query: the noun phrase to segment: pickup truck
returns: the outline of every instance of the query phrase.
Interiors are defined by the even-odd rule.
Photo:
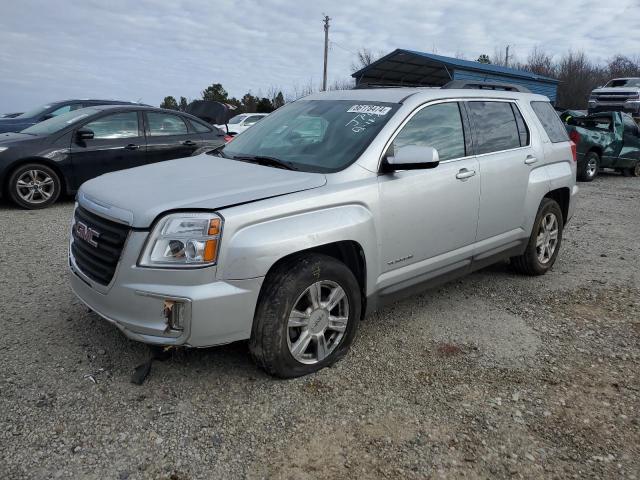
[[[588,114],[613,111],[627,112],[635,118],[640,118],[640,78],[634,77],[628,78],[616,78],[611,80],[604,86],[593,90],[590,95],[588,102]]]
[[[586,181],[592,181],[597,175],[601,168],[612,168],[627,176],[640,176],[640,129],[632,117],[626,113],[618,112],[605,112],[582,117],[574,117],[569,119],[566,128],[572,141],[576,144],[578,162],[577,175],[579,180]]]

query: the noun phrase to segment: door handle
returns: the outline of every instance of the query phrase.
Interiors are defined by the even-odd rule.
[[[528,165],[536,163],[538,160],[537,158],[531,155],[527,155],[527,156],[524,163]]]
[[[196,143],[190,140],[189,140],[182,142],[183,145],[188,146],[195,146],[196,144]]]
[[[134,144],[129,144],[123,148],[130,150],[135,150],[139,149],[139,146]]]
[[[467,179],[476,175],[476,171],[474,170],[469,170],[465,168],[463,168],[459,170],[460,171],[456,174],[456,178],[460,180],[464,180]]]

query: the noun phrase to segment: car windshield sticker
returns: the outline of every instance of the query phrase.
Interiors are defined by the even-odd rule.
[[[346,111],[349,113],[358,113],[376,115],[383,116],[387,114],[391,109],[391,107],[384,106],[368,105],[353,105]]]
[[[351,127],[351,130],[355,133],[359,133],[366,130],[367,127],[376,122],[376,117],[369,114],[359,114],[350,120],[344,127]]]

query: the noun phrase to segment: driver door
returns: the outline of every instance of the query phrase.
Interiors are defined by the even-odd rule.
[[[449,272],[467,270],[470,265],[478,222],[480,190],[480,174],[477,158],[470,156],[470,143],[465,135],[467,121],[463,121],[463,112],[457,102],[445,102],[426,106],[413,115],[401,129],[389,147],[390,151],[408,145],[431,146],[439,152],[440,164],[433,169],[397,171],[380,175],[378,180],[381,211],[380,217],[382,272],[378,287],[382,294],[423,282]]]

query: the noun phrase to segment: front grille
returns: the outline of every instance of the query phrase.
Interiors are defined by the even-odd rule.
[[[599,101],[604,101],[623,102],[629,99],[637,99],[639,95],[635,92],[608,92],[606,93],[602,93],[594,95],[595,99]]]
[[[74,227],[72,233],[71,251],[77,266],[86,276],[103,285],[108,285],[113,277],[122,252],[123,247],[129,232],[130,227],[106,219],[78,206],[74,213]],[[78,230],[91,233],[83,235]],[[85,226],[78,229],[79,223]]]

